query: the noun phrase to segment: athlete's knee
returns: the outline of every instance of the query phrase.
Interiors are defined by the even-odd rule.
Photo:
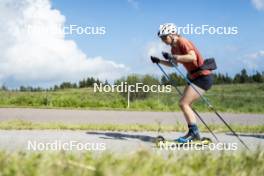
[[[190,106],[191,105],[187,102],[183,100],[180,100],[179,102],[179,106],[181,109],[185,109],[185,108]]]

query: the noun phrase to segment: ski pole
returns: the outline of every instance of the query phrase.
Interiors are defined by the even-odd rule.
[[[191,107],[193,111],[196,115],[201,121],[209,131],[216,140],[218,143],[219,141],[215,134],[214,133],[209,127],[203,119],[193,107]],[[162,67],[161,68],[160,64],[156,63],[157,65],[163,73],[168,81],[169,81],[169,77]],[[176,90],[181,97],[183,96],[183,94],[176,85],[174,86]]]
[[[176,70],[178,72],[179,72],[186,82],[190,84],[190,85],[199,95],[206,104],[207,104],[209,109],[213,110],[214,112],[220,119],[228,128],[232,133],[235,137],[236,136],[239,141],[249,150],[249,148],[245,143],[237,134],[231,127],[223,118],[212,105],[209,101],[209,100],[204,97],[195,87],[189,79],[182,73],[174,62],[173,63],[171,59],[169,61]]]

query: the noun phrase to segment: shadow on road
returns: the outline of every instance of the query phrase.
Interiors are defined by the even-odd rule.
[[[153,142],[155,139],[155,137],[144,135],[135,135],[127,134],[116,132],[86,132],[86,134],[99,135],[101,135],[100,138],[109,139],[126,140],[130,138],[131,139],[138,139],[145,142]]]
[[[245,137],[253,137],[257,138],[264,139],[264,134],[238,134],[238,136]],[[235,136],[231,133],[226,133],[226,135]]]

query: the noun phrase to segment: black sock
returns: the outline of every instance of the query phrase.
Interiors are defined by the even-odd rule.
[[[195,124],[190,124],[188,125],[189,131],[188,133],[190,133],[190,135],[198,136],[199,134],[199,130],[197,125]]]

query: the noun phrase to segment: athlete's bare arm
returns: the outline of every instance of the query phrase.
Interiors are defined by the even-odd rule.
[[[193,62],[194,60],[198,60],[197,59],[195,52],[192,50],[191,50],[187,53],[189,54],[181,55],[173,55],[176,61],[180,63]]]

